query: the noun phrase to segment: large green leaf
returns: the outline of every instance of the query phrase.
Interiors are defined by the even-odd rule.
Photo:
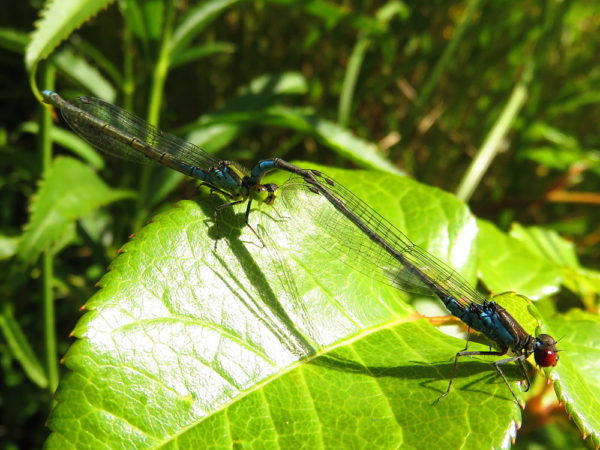
[[[222,211],[214,223],[214,207],[223,201],[205,194],[198,203],[186,201],[161,214],[126,245],[99,285],[103,288],[86,304],[87,310],[73,333],[78,338],[63,360],[71,372],[64,378],[57,394],[58,404],[51,417],[48,448],[180,447],[189,448],[240,446],[258,448],[420,447],[430,444],[440,447],[507,447],[519,422],[519,408],[488,362],[470,360],[461,362],[451,393],[436,405],[432,404],[447,387],[455,353],[464,347],[463,341],[442,334],[419,316],[403,300],[406,296],[339,261],[328,238],[320,239],[311,219],[330,205],[319,202],[289,211],[286,207],[286,185],[274,210],[264,206],[249,217],[256,234],[243,225],[243,208]],[[412,238],[473,280],[477,226],[465,205],[450,195],[394,175],[334,170],[331,174],[408,232]],[[519,379],[518,370],[504,369],[511,379]],[[470,349],[488,350],[486,346],[471,342]],[[518,320],[524,321],[525,308],[514,313]]]

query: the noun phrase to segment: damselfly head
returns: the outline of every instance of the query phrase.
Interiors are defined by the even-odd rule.
[[[537,336],[534,348],[534,358],[538,366],[543,367],[556,366],[559,359],[558,350],[556,347],[557,341],[547,334],[541,334]]]
[[[265,203],[268,205],[273,205],[278,195],[279,191],[278,185],[270,183],[265,184],[256,184],[250,188],[250,195],[252,199],[261,202]]]

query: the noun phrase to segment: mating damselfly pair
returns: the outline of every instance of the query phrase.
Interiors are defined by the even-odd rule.
[[[477,330],[495,343],[497,351],[468,351],[467,347],[455,355],[452,376],[446,390],[438,400],[450,391],[458,360],[461,356],[490,355],[503,355],[510,351],[512,356],[493,362],[494,367],[509,388],[515,400],[519,402],[501,368],[504,363],[515,362],[519,365],[529,388],[530,382],[524,363],[532,353],[540,367],[555,366],[558,360],[556,341],[549,335],[532,336],[500,305],[483,297],[450,267],[412,242],[409,238],[338,182],[319,171],[303,169],[277,158],[259,161],[250,171],[231,161],[219,160],[192,144],[162,131],[143,120],[113,105],[94,98],[84,97],[68,102],[52,91],[44,91],[43,95],[46,102],[59,108],[64,118],[76,133],[101,150],[125,159],[141,162],[152,160],[197,179],[214,191],[230,200],[219,208],[247,202],[245,217],[248,224],[252,201],[274,204],[282,188],[274,184],[263,184],[262,180],[266,173],[275,169],[291,172],[292,178],[285,184],[295,188],[286,190],[284,201],[296,205],[311,214],[326,238],[336,242],[348,261],[352,261],[362,270],[387,283],[404,291],[438,296],[451,313],[460,319],[471,329]],[[325,201],[329,206],[327,215],[310,204],[317,198]]]

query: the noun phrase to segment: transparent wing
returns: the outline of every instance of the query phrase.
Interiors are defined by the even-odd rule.
[[[116,106],[98,99],[89,97],[81,97],[70,102],[64,101],[60,106],[61,114],[74,131],[97,148],[109,154],[128,160],[140,163],[148,163],[149,159],[141,153],[125,143],[105,133],[99,123],[106,123],[128,135],[137,138],[161,153],[166,152],[188,165],[197,167],[203,170],[217,166],[220,160],[193,144],[163,131],[144,120]],[[80,111],[85,112],[97,120],[93,121]]]
[[[332,179],[321,173],[313,173],[313,180],[299,176],[292,176],[281,188],[280,198],[296,222],[311,221],[323,231],[323,238],[319,243],[326,246],[328,250],[335,253],[338,258],[358,271],[383,282],[408,292],[427,295],[444,295],[451,296],[464,305],[483,302],[485,298],[471,287],[459,274],[437,258],[415,244],[404,234],[346,188]],[[386,243],[385,247],[372,239],[352,222],[354,217],[360,220]],[[340,209],[344,209],[350,213],[343,214]],[[330,197],[325,197],[323,189]]]

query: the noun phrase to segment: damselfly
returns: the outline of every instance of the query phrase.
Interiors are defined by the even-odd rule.
[[[70,101],[64,99],[54,92],[45,89],[42,93],[44,101],[60,109],[63,118],[77,134],[97,148],[114,156],[140,163],[144,163],[151,160],[200,180],[205,186],[229,199],[229,202],[216,208],[220,209],[248,201],[244,220],[248,224],[252,201],[262,202],[271,205],[276,200],[278,185],[260,183],[266,173],[274,169],[280,169],[298,173],[300,169],[278,158],[268,159],[260,161],[250,171],[235,162],[218,159],[192,143],[163,131],[144,120],[114,105],[92,97],[83,97]]]
[[[440,298],[448,310],[466,324],[469,329],[477,330],[496,344],[498,351],[468,351],[469,334],[465,348],[456,354],[451,378],[445,391],[438,400],[450,392],[459,357],[465,356],[488,355],[502,356],[512,351],[512,356],[493,362],[493,366],[509,388],[516,402],[520,404],[500,366],[514,361],[519,365],[527,383],[525,390],[529,390],[530,380],[524,365],[525,361],[532,353],[537,364],[542,367],[555,366],[559,358],[555,340],[547,334],[531,335],[499,304],[487,299],[474,289],[456,272],[443,262],[412,242],[408,237],[342,185],[319,171],[305,170],[298,172],[299,177],[294,176],[281,189],[281,200],[295,216],[294,209],[299,215],[306,214],[324,233],[319,238],[322,245],[344,254],[339,256],[351,266],[402,290],[422,294],[434,295]],[[330,207],[309,206],[315,204],[316,196],[326,199]]]

